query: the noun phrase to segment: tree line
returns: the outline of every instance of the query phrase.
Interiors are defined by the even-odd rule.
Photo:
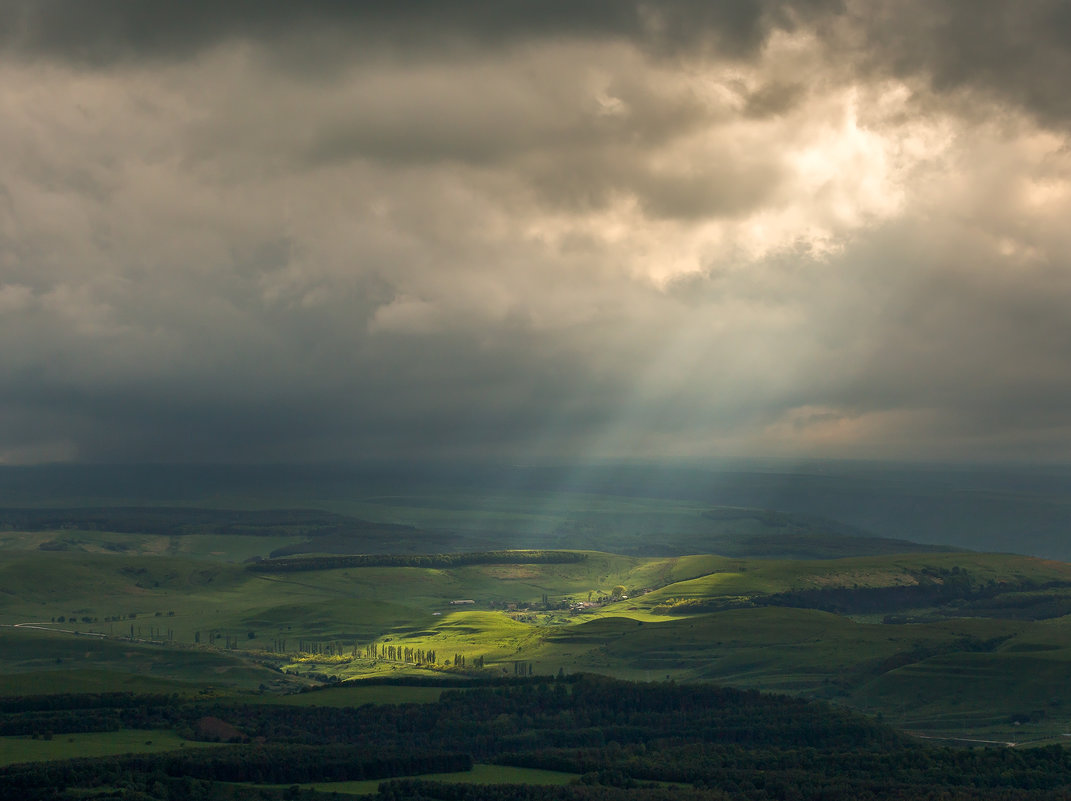
[[[0,798],[69,800],[106,788],[124,788],[122,798],[181,800],[195,781],[196,799],[233,798],[238,782],[287,784],[359,778],[394,778],[380,786],[378,799],[438,799],[442,801],[601,801],[660,801],[675,798],[698,801],[816,801],[820,799],[903,801],[907,799],[1007,801],[1065,799],[1071,796],[1071,753],[1065,747],[958,749],[922,744],[858,713],[798,698],[702,685],[633,683],[589,675],[508,679],[445,690],[437,703],[367,706],[286,706],[225,699],[130,702],[124,698],[66,698],[51,709],[38,701],[2,712],[5,720],[46,713],[93,725],[173,729],[188,738],[211,737],[197,722],[208,716],[227,723],[241,744],[168,753],[17,765],[0,769]],[[464,769],[477,762],[565,771],[578,777],[569,787],[474,786],[403,777]],[[313,792],[293,790],[289,797],[318,798]]]
[[[286,572],[345,568],[386,567],[449,568],[475,565],[504,564],[561,564],[578,563],[587,558],[587,554],[570,551],[546,550],[516,550],[412,555],[402,554],[354,554],[267,559],[248,564],[247,569],[254,572]]]

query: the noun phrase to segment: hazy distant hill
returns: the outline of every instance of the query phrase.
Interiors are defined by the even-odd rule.
[[[779,463],[700,467],[608,466],[559,468],[446,465],[305,466],[64,466],[0,468],[0,507],[63,506],[195,505],[222,508],[312,508],[353,514],[366,519],[448,530],[484,531],[490,539],[477,547],[552,546],[560,543],[531,541],[532,535],[574,534],[589,522],[622,510],[602,508],[592,511],[590,498],[654,499],[692,505],[695,511],[720,506],[779,511],[823,521],[828,533],[873,536],[993,551],[1015,552],[1071,560],[1071,469],[1018,467],[965,468],[842,462],[810,463],[799,465]],[[626,533],[628,523],[651,511],[628,506],[614,529]],[[645,522],[645,533],[672,533],[672,525]],[[678,515],[673,525],[695,528],[694,513]],[[522,499],[507,509],[495,500],[506,496]],[[615,544],[604,539],[589,545],[610,550]],[[664,505],[653,510],[664,517]]]

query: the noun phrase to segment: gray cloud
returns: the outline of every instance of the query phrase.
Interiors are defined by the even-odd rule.
[[[964,110],[978,106],[978,100],[986,98],[1002,106],[1027,109],[1047,124],[1065,125],[1071,116],[1071,105],[1064,77],[1071,68],[1071,8],[1061,0],[1042,0],[1025,4],[1009,4],[993,0],[940,0],[936,2],[851,3],[845,16],[829,19],[823,27],[832,46],[851,58],[853,64],[875,72],[922,80],[930,88],[942,94],[964,94]],[[981,113],[992,115],[995,109],[982,107]]]
[[[785,4],[752,1],[727,4],[677,0],[659,3],[599,1],[578,3],[556,0],[539,3],[517,2],[484,3],[465,0],[384,3],[313,0],[300,4],[267,0],[239,0],[223,4],[194,0],[180,6],[163,1],[107,0],[89,5],[72,0],[47,0],[43,2],[7,1],[0,8],[0,21],[8,47],[24,53],[38,53],[88,63],[111,63],[140,58],[184,58],[234,38],[284,43],[297,36],[324,35],[325,44],[343,37],[351,43],[429,46],[484,45],[550,38],[622,38],[674,49],[710,40],[736,53],[748,52],[760,44],[769,24],[793,22],[796,8],[824,5],[816,2]]]
[[[938,91],[988,91],[1004,103],[1026,107],[1048,122],[1066,121],[1071,110],[1063,79],[1071,65],[1071,13],[1063,0],[1044,0],[1015,6],[998,0],[939,0],[935,2],[845,2],[841,0],[752,0],[730,3],[672,0],[665,2],[504,2],[489,4],[463,0],[382,3],[315,0],[299,4],[269,0],[237,0],[225,4],[194,0],[180,4],[150,0],[104,0],[90,4],[71,0],[6,0],[0,4],[0,46],[9,52],[95,65],[194,58],[206,50],[234,41],[265,44],[274,50],[277,64],[317,66],[398,51],[411,59],[436,59],[445,54],[551,40],[631,42],[660,55],[707,54],[750,59],[774,31],[813,28],[828,38],[832,57],[902,77],[920,76]],[[783,85],[767,87],[753,98],[756,110],[788,100]]]
[[[1071,158],[1051,70],[1066,52],[1043,3],[999,24],[985,14],[959,25],[969,6],[930,3],[910,15],[862,4],[493,4],[477,14],[466,4],[252,4],[60,3],[0,3],[0,115],[0,265],[0,460],[283,460],[435,455],[530,459],[788,454],[915,457],[1066,458],[1071,447],[1070,281]]]

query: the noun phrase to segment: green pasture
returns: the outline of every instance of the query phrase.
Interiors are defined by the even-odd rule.
[[[1015,639],[994,653],[949,653],[939,655],[884,673],[852,692],[852,702],[864,709],[880,709],[889,721],[905,729],[947,736],[956,736],[973,732],[984,732],[1005,741],[1028,741],[1042,737],[1056,737],[1071,732],[1071,692],[1066,681],[1071,673],[1071,649],[1063,648],[1040,651],[1016,651],[1017,643]]]
[[[204,609],[241,593],[239,586],[249,580],[247,573],[239,567],[197,560],[166,557],[121,557],[69,552],[12,552],[5,555],[0,564],[0,622],[48,621],[53,617],[120,617],[124,620],[156,615],[165,616],[179,600],[186,609]]]
[[[478,609],[539,603],[544,595],[554,604],[567,600],[582,601],[609,594],[614,586],[624,586],[630,599],[591,610],[591,616],[639,616],[674,600],[733,598],[794,590],[911,585],[918,570],[968,569],[976,582],[1071,581],[1071,566],[1024,557],[984,554],[932,554],[811,561],[729,559],[712,555],[646,559],[588,552],[586,560],[569,564],[473,565],[451,569],[405,568],[351,568],[283,573],[250,573],[239,566],[186,558],[115,557],[89,554],[10,552],[0,564],[0,623],[46,622],[62,617],[67,628],[119,636],[131,634],[151,639],[171,631],[170,640],[189,643],[197,631],[207,636],[211,629],[242,637],[239,648],[262,649],[264,640],[290,636],[361,640],[418,630],[435,623],[435,612],[449,612],[451,599],[474,599]]]
[[[0,766],[24,762],[50,761],[84,757],[99,757],[125,754],[166,752],[191,747],[215,747],[219,744],[190,741],[185,740],[171,730],[122,730],[110,732],[76,733],[55,735],[48,739],[42,738],[35,739],[29,736],[0,736]]]
[[[220,691],[254,691],[263,686],[280,691],[300,687],[299,683],[261,665],[233,654],[202,648],[157,646],[26,629],[0,628],[0,692],[7,695],[102,691],[193,692],[210,687]]]
[[[1036,622],[977,617],[940,619],[930,610],[913,610],[911,618],[938,621],[884,626],[876,614],[857,620],[812,609],[757,607],[669,615],[673,603],[692,600],[736,602],[768,593],[909,586],[914,582],[968,575],[975,586],[1029,587],[1034,596],[1047,597],[1047,584],[1071,580],[1071,565],[1011,555],[924,553],[809,561],[729,558],[715,555],[645,558],[590,552],[577,563],[471,565],[448,569],[376,567],[257,574],[224,559],[166,555],[145,556],[6,550],[0,572],[0,691],[9,694],[127,689],[283,693],[327,675],[343,679],[428,673],[427,667],[365,654],[368,644],[435,651],[437,676],[459,673],[451,663],[463,656],[468,670],[481,658],[487,675],[594,671],[642,680],[708,681],[822,697],[877,712],[906,726],[934,732],[973,730],[1053,731],[1064,726],[1061,682],[1071,664],[1071,617]],[[439,688],[343,687],[351,704],[435,700]],[[577,612],[542,607],[606,598],[618,586],[630,597]],[[284,703],[327,703],[328,694],[309,694]],[[996,707],[987,699],[1005,685],[1025,689],[1006,691]],[[226,546],[206,536],[199,549]],[[460,598],[477,602],[470,606],[451,606]]]
[[[1071,568],[1066,564],[1006,555],[935,553],[812,561],[740,559],[701,555],[666,558],[640,558],[590,552],[582,562],[559,565],[475,565],[449,569],[403,568],[356,568],[284,573],[252,573],[226,559],[232,541],[262,541],[276,538],[191,536],[161,539],[190,540],[186,556],[125,556],[84,552],[7,551],[0,565],[0,623],[43,623],[74,631],[185,644],[227,644],[233,649],[255,651],[297,650],[297,640],[343,641],[352,644],[429,629],[455,599],[473,599],[480,610],[540,604],[545,596],[552,605],[597,600],[621,585],[629,599],[587,610],[587,617],[622,616],[652,622],[676,602],[745,599],[764,594],[798,590],[911,586],[919,570],[967,569],[975,582],[1071,581]],[[552,613],[529,622],[561,624],[570,622],[568,614]]]
[[[55,629],[185,645],[230,646],[231,651],[270,654],[330,643],[336,652],[388,638],[408,640],[407,645],[508,659],[540,640],[545,631],[608,617],[622,617],[653,624],[676,619],[663,611],[675,601],[748,598],[767,593],[828,587],[909,586],[918,570],[968,569],[977,582],[1068,580],[1069,565],[1007,555],[943,554],[808,561],[728,559],[711,555],[650,559],[591,553],[581,562],[559,565],[474,565],[450,569],[404,568],[353,568],[273,574],[251,573],[235,565],[167,557],[123,557],[62,553],[11,552],[0,565],[0,623],[36,623]],[[591,608],[578,615],[555,611],[514,614],[523,624],[501,614],[508,606],[540,605],[544,595],[554,604],[603,598],[616,586],[625,586],[628,599]],[[479,625],[457,625],[456,599],[476,600],[470,611],[484,614]]]
[[[93,668],[79,668],[67,670],[60,669],[17,673],[0,673],[0,697],[7,696],[45,695],[73,693],[97,693],[121,691],[146,694],[175,693],[190,695],[199,694],[206,687],[185,681]]]
[[[265,558],[274,550],[293,543],[302,542],[306,538],[295,536],[257,536],[194,534],[177,536],[72,530],[26,532],[0,531],[0,552],[16,551],[44,551],[50,553],[136,557],[145,556],[182,557],[201,560],[242,563],[255,557]]]
[[[1071,641],[1066,620],[1029,622],[975,618],[957,619],[928,624],[896,625],[869,624],[814,610],[779,608],[736,609],[655,624],[627,618],[603,618],[549,634],[537,651],[529,654],[539,672],[601,671],[636,680],[714,681],[722,684],[825,698],[883,715],[901,727],[949,736],[984,733],[1002,740],[1016,741],[1071,732],[1071,694],[1067,690],[1067,678],[1071,673]]]
[[[641,560],[599,553],[572,565],[476,565],[447,570],[419,568],[356,568],[276,574],[252,573],[234,565],[165,557],[115,557],[85,554],[13,552],[0,565],[0,623],[45,625],[64,630],[184,644],[216,644],[232,637],[232,646],[242,650],[271,650],[279,640],[286,640],[286,650],[298,650],[298,640],[364,642],[426,629],[451,610],[450,600],[474,598],[481,609],[539,602],[544,594],[555,602],[609,592],[616,585],[626,581]]]
[[[449,613],[425,628],[380,640],[378,644],[436,651],[436,663],[441,670],[457,655],[463,656],[470,668],[478,656],[485,659],[488,671],[513,671],[513,660],[527,660],[526,654],[538,647],[546,633],[546,628],[518,622],[501,612],[466,611]],[[284,666],[284,670],[295,673],[324,672],[346,679],[375,676],[428,675],[427,668],[397,660],[364,658],[363,653],[355,659],[345,655],[340,659],[329,656],[298,656]]]
[[[453,783],[543,785],[559,786],[569,784],[579,778],[577,774],[537,769],[475,763],[471,771],[423,775],[397,778],[424,779],[434,781]],[[358,781],[314,783],[302,786],[322,792],[331,792],[348,795],[373,795],[377,793],[380,784],[389,780]],[[272,787],[282,788],[286,785],[273,785]]]
[[[923,654],[936,649],[951,650],[1003,638],[1013,638],[1024,626],[1017,622],[980,619],[960,619],[938,623],[901,626],[859,623],[842,616],[815,610],[767,607],[731,610],[658,622],[606,617],[548,633],[538,659],[572,672],[610,665],[628,671],[629,677],[672,678],[687,680],[712,680],[732,685],[799,692],[832,692],[837,683],[890,669],[897,655]]]
[[[1049,582],[1071,582],[1071,564],[1009,554],[964,553],[928,553],[818,560],[713,559],[709,557],[698,557],[707,561],[694,563],[711,569],[698,577],[667,584],[641,597],[601,610],[601,614],[622,614],[630,605],[646,610],[675,601],[745,598],[782,592],[830,589],[865,589],[918,585],[920,572],[932,574],[940,581],[950,580],[946,573],[956,570],[969,573],[974,585],[1031,582],[1039,586]],[[664,560],[686,565],[697,557],[683,557],[677,560]]]

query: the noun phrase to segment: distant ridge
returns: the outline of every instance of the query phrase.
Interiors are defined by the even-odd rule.
[[[246,569],[256,572],[284,572],[363,567],[398,567],[447,568],[483,564],[565,564],[583,562],[587,557],[585,553],[570,551],[521,550],[517,551],[499,551],[446,554],[405,555],[399,554],[361,554],[330,556],[317,556],[261,560],[250,564]]]
[[[55,509],[0,508],[0,530],[42,531],[63,529],[165,535],[172,536],[214,534],[221,535],[279,536],[322,536],[348,533],[387,532],[416,532],[412,526],[374,522],[315,509],[234,510],[166,506],[123,506],[119,507],[90,507]]]

